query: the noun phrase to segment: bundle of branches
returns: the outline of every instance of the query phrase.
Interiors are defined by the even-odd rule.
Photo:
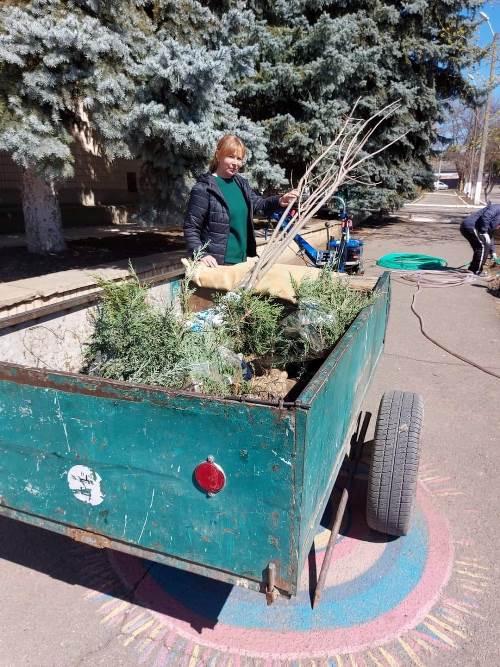
[[[252,289],[278,260],[295,235],[300,233],[309,220],[326,204],[345,181],[361,182],[352,174],[362,163],[378,154],[402,138],[404,134],[391,141],[380,148],[369,153],[363,151],[367,143],[380,125],[401,107],[399,101],[389,104],[366,120],[353,118],[359,99],[333,141],[307,169],[297,185],[298,195],[296,203],[290,203],[284,212],[259,259],[238,286],[244,289]],[[285,223],[292,206],[296,206],[296,211],[289,221]]]

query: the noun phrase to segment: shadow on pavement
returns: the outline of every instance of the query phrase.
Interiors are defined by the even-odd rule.
[[[25,247],[0,247],[0,282],[9,282],[41,276],[61,271],[73,269],[95,269],[100,265],[163,252],[167,253],[184,248],[184,241],[179,232],[169,231],[159,233],[146,231],[99,238],[84,238],[67,241],[67,250],[61,253],[46,255],[40,255],[29,253]]]

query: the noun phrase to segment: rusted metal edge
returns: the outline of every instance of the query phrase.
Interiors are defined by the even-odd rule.
[[[377,303],[372,303],[356,316],[352,323],[339,340],[329,355],[323,362],[314,375],[300,394],[296,402],[296,406],[304,408],[310,407],[316,395],[321,389],[339,363],[343,356],[349,350],[351,338],[358,335],[364,323],[368,320]],[[373,291],[373,295],[381,297],[390,291],[387,285],[390,285],[390,274],[387,270],[379,278]]]
[[[27,512],[16,510],[2,503],[0,496],[0,515],[32,525],[38,528],[46,529],[42,522],[45,524],[50,523],[50,530],[75,540],[99,549],[105,548],[112,549],[138,557],[178,568],[194,574],[204,576],[259,592],[265,592],[267,581],[237,574],[233,572],[207,565],[202,565],[193,561],[170,555],[144,547],[140,547],[87,530],[83,530],[73,526]],[[274,584],[280,592],[289,597],[291,593],[289,584],[277,576]]]
[[[284,401],[281,399],[270,400],[251,398],[239,395],[230,395],[224,398],[241,403],[248,403],[276,407],[286,409],[299,408],[310,409],[310,404],[305,404],[300,401]],[[209,395],[197,394],[195,395],[204,396],[208,398],[213,398]]]
[[[154,404],[163,405],[178,397],[221,403],[236,403],[269,407],[279,410],[285,409],[290,410],[302,406],[294,402],[268,401],[238,396],[221,397],[182,390],[173,390],[157,385],[146,385],[117,380],[113,380],[75,373],[30,367],[0,361],[0,380],[25,385],[47,388],[72,393],[133,402],[142,402],[146,399]]]
[[[18,325],[33,320],[38,320],[57,312],[72,310],[96,301],[101,297],[102,289],[98,287],[94,287],[92,292],[66,299],[11,315],[4,318],[0,318],[0,330]],[[179,267],[160,274],[154,275],[149,278],[139,278],[141,283],[154,284],[180,276],[184,275],[184,269]],[[122,280],[126,278],[125,276],[116,280]]]

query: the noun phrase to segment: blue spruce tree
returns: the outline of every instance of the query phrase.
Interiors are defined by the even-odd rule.
[[[195,176],[205,170],[218,138],[225,132],[233,132],[240,135],[249,148],[248,171],[255,184],[262,186],[279,183],[283,180],[283,171],[268,162],[264,129],[249,119],[244,108],[240,111],[229,101],[238,80],[253,74],[253,63],[257,53],[256,47],[248,43],[246,36],[253,22],[253,14],[240,8],[240,3],[160,0],[149,4],[147,14],[150,19],[142,42],[135,42],[134,47],[138,75],[134,102],[128,115],[126,135],[133,154],[143,161],[140,183],[142,201],[141,218],[145,223],[176,224],[182,220],[188,192]]]
[[[402,109],[377,134],[367,149],[373,149],[407,132],[406,137],[374,160],[366,162],[360,178],[373,186],[358,184],[349,186],[350,204],[362,208],[382,208],[398,205],[401,196],[411,197],[418,185],[428,185],[431,177],[428,160],[436,134],[437,123],[446,112],[447,99],[471,96],[471,91],[462,74],[463,68],[477,57],[479,51],[473,46],[474,10],[481,4],[476,0],[417,0],[410,2],[375,0],[291,0],[272,3],[251,0],[247,3],[255,13],[256,20],[248,40],[261,46],[255,74],[240,81],[234,103],[238,106],[249,110],[251,119],[261,124],[269,138],[269,157],[284,166],[288,176],[299,178],[305,165],[318,151],[320,143],[328,143],[337,131],[342,118],[359,98],[358,114],[366,118],[390,101],[402,100]]]
[[[30,2],[4,5],[0,11],[0,149],[8,152],[23,171],[23,187],[22,198],[28,249],[35,253],[57,252],[65,248],[57,195],[57,184],[72,174],[74,159],[70,148],[79,127],[87,125],[89,114],[98,132],[103,155],[109,159],[130,154],[122,139],[120,125],[109,121],[114,111],[120,116],[131,92],[126,70],[130,57],[128,48],[117,32],[106,27],[96,16],[97,2],[64,2],[57,0],[34,0]]]
[[[23,170],[23,205],[28,247],[33,252],[52,252],[65,249],[56,190],[59,182],[72,174],[74,161],[71,146],[80,129],[91,134],[103,157],[110,161],[119,156],[140,158],[144,165],[140,179],[143,202],[142,218],[149,223],[179,222],[192,175],[203,170],[218,136],[225,131],[238,131],[248,143],[255,181],[261,184],[283,180],[280,167],[273,169],[267,160],[264,131],[228,101],[236,80],[251,74],[256,50],[244,37],[254,17],[250,12],[222,3],[185,0],[32,0],[3,7],[0,12],[0,150],[6,150]]]

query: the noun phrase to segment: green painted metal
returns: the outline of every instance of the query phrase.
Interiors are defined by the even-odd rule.
[[[390,298],[390,286],[389,273],[385,273],[378,282],[375,301],[360,314],[299,397],[299,401],[310,406],[305,419],[297,416],[297,430],[303,430],[304,471],[303,476],[303,493],[301,505],[301,517],[299,567],[304,563],[349,445],[349,438],[353,431],[362,401],[376,367],[384,342]]]
[[[197,396],[186,392],[176,392],[0,363],[0,513],[101,546],[109,546],[212,577],[258,589],[262,588],[268,563],[275,562],[278,570],[277,586],[286,593],[296,594],[301,565],[311,545],[313,533],[337,475],[349,431],[382,347],[389,296],[387,273],[376,286],[377,298],[357,319],[301,395],[296,405],[286,407]],[[221,493],[209,498],[193,482],[193,469],[211,454],[224,470],[228,481]]]
[[[55,374],[12,368],[0,371],[2,430],[0,438],[0,492],[4,505],[123,541],[213,567],[233,571],[260,582],[267,563],[276,558],[288,578],[293,569],[290,541],[293,521],[292,462],[295,458],[294,413],[276,408],[202,399],[195,396],[171,395],[164,391],[120,386],[116,383],[107,383],[102,392],[84,379]],[[69,488],[68,471],[79,464],[100,475],[103,500],[97,506],[79,500]],[[194,467],[211,455],[223,468],[228,480],[224,492],[209,498],[193,484]],[[241,539],[241,526],[245,526],[245,540]]]

